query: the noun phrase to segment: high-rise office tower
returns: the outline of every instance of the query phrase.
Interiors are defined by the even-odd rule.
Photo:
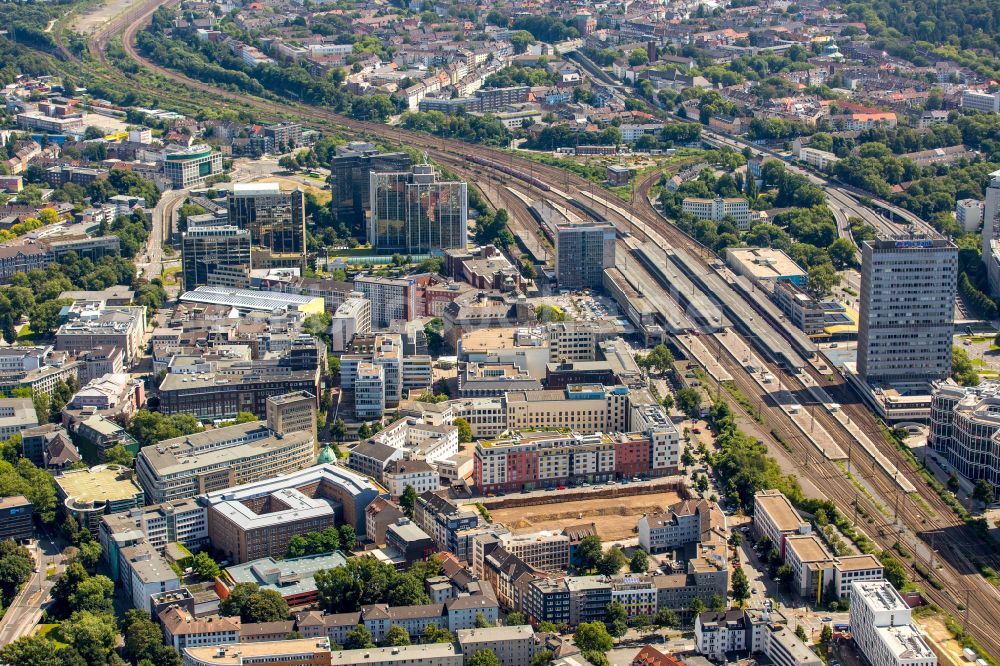
[[[468,241],[467,225],[468,217],[467,184],[463,182],[438,180],[437,174],[429,164],[415,165],[410,172],[372,173],[370,177],[370,194],[371,208],[368,226],[368,239],[377,251],[419,254],[452,248],[466,248]]]
[[[230,224],[217,225],[192,228],[182,234],[182,266],[185,290],[192,290],[198,286],[208,285],[244,288],[249,287],[249,273],[251,266],[251,235],[249,231]]]
[[[254,251],[254,268],[306,267],[305,203],[303,191],[299,189],[282,191],[278,183],[257,183],[253,184],[235,184],[227,196],[229,223],[243,229],[249,230]]]
[[[410,168],[411,162],[409,155],[405,153],[380,153],[372,143],[354,142],[338,148],[336,156],[331,160],[331,183],[332,195],[331,208],[338,222],[344,224],[358,237],[362,237],[366,231],[366,212],[370,205],[370,173],[375,172],[396,172],[405,171]]]
[[[556,230],[556,258],[557,280],[560,287],[575,289],[601,287],[604,269],[614,266],[616,233],[613,225],[604,222],[594,224],[570,224],[558,226]]]
[[[945,379],[951,372],[952,346],[958,257],[956,245],[949,239],[902,236],[866,241],[863,245],[857,371],[866,381],[905,382]]]
[[[1000,229],[997,228],[1000,224],[1000,171],[996,171],[990,174],[991,179],[986,191],[983,212],[983,221],[981,257],[986,266],[990,289],[993,295],[1000,294],[1000,241]]]

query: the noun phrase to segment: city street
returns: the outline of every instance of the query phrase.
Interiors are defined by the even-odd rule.
[[[30,633],[40,620],[44,606],[48,603],[55,578],[66,568],[61,560],[60,549],[48,536],[44,538],[30,548],[37,564],[37,569],[13,601],[0,621],[0,646],[8,644]],[[54,575],[50,581],[47,575],[48,566],[54,566]]]

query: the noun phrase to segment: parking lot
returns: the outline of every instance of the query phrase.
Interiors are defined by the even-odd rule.
[[[618,313],[617,306],[610,298],[595,294],[590,290],[580,290],[582,291],[560,293],[554,295],[534,298],[530,300],[534,306],[545,305],[550,305],[557,308],[571,318],[580,321],[596,321],[610,316],[615,317]]]

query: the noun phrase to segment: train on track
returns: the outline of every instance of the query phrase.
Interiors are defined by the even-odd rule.
[[[526,172],[503,164],[493,160],[469,154],[463,156],[470,162],[496,170],[513,177],[526,182],[542,191],[549,192],[552,188],[546,183]]]

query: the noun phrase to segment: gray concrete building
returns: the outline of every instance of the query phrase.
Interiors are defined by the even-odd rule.
[[[556,264],[557,280],[560,287],[572,289],[597,288],[602,285],[603,271],[615,265],[615,248],[616,232],[614,226],[609,223],[597,223],[593,224],[576,224],[559,226],[556,230]]]
[[[957,246],[946,238],[896,237],[869,241],[863,244],[858,352],[857,365],[858,374],[867,381],[889,382],[898,381],[930,381],[946,378],[951,370],[954,311],[958,264]]]

